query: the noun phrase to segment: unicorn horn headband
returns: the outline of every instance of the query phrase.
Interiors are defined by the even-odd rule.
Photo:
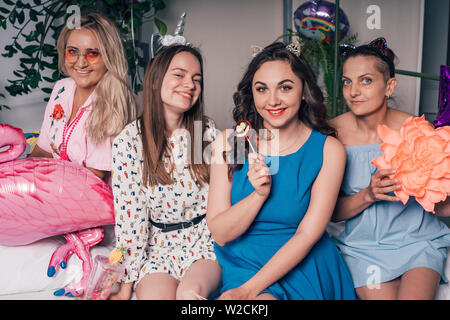
[[[163,36],[158,33],[152,34],[150,46],[151,54],[151,60],[155,57],[159,50],[160,50],[164,47],[177,44],[180,45],[190,45],[186,40],[183,35],[184,31],[186,12],[182,13],[175,29],[174,35],[167,35]]]

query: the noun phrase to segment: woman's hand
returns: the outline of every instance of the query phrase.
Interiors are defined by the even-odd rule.
[[[382,200],[391,201],[400,201],[396,196],[391,196],[387,195],[387,193],[396,191],[402,187],[396,183],[400,181],[396,179],[390,179],[389,176],[395,173],[395,170],[389,169],[384,169],[377,172],[371,176],[371,180],[369,185],[366,189],[369,202],[374,202]]]
[[[267,198],[270,192],[271,186],[271,177],[269,173],[269,168],[264,162],[264,158],[261,154],[251,153],[248,155],[249,163],[249,169],[247,175],[250,182],[254,188],[256,193],[257,194],[262,197]]]
[[[122,283],[120,287],[120,289],[117,293],[111,294],[108,300],[128,300],[131,298],[132,292],[132,287],[133,283],[132,282],[130,283]]]
[[[256,298],[256,296],[253,296],[248,288],[241,286],[236,288],[228,290],[221,295],[218,300],[252,300]]]

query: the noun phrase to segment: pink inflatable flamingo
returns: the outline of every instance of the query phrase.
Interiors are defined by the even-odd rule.
[[[65,268],[69,256],[74,252],[83,262],[83,275],[80,282],[68,286],[55,292],[55,295],[79,296],[84,293],[92,268],[92,261],[89,248],[100,242],[103,238],[103,229],[94,227],[105,225],[114,224],[113,197],[111,189],[107,184],[90,171],[69,161],[47,158],[33,158],[14,160],[24,152],[26,143],[22,130],[0,123],[0,149],[9,146],[6,151],[0,153],[0,245],[12,246],[25,245],[54,235],[65,234],[67,243],[56,249],[52,256],[47,273],[50,277],[54,275],[59,267]]]

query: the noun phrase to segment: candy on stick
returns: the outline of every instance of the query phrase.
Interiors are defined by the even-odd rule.
[[[250,140],[250,138],[252,135],[252,128],[250,122],[246,120],[241,120],[236,124],[235,131],[237,137],[246,137],[244,138],[248,141],[251,148],[254,153],[257,153]]]

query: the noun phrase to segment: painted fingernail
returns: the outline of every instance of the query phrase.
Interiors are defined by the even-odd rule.
[[[66,289],[62,288],[54,292],[55,297],[56,296],[60,296],[64,294],[65,290]]]
[[[61,261],[60,265],[62,269],[65,269],[67,265],[68,264],[64,261]]]
[[[69,292],[65,294],[65,296],[72,297],[73,297],[73,294]]]
[[[52,277],[55,273],[56,271],[54,266],[50,266],[52,267],[49,267],[47,271],[47,275],[48,277]]]

